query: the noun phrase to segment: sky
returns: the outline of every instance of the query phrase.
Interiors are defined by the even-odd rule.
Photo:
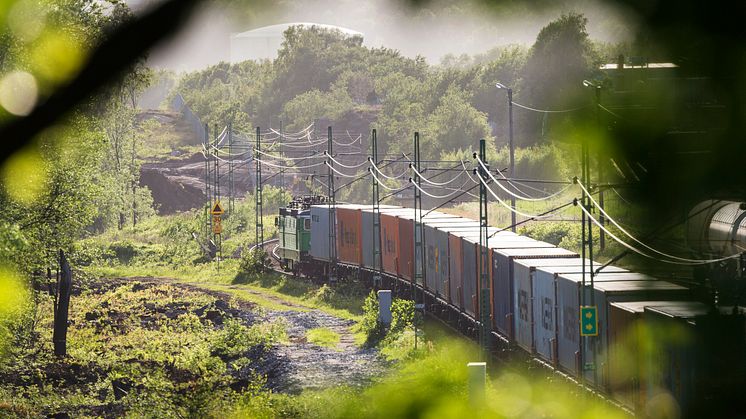
[[[407,56],[423,55],[429,63],[438,63],[444,55],[478,54],[497,46],[515,43],[531,45],[542,27],[565,12],[571,11],[583,13],[589,19],[588,30],[593,39],[607,41],[628,40],[629,34],[634,32],[633,19],[629,13],[604,3],[588,0],[569,0],[548,9],[538,9],[530,6],[531,2],[515,2],[511,9],[490,9],[470,0],[452,2],[434,0],[415,10],[402,1],[392,0],[282,0],[264,3],[272,6],[250,10],[248,5],[256,2],[232,1],[243,5],[226,9],[223,2],[208,0],[176,37],[150,52],[149,62],[151,66],[179,71],[192,71],[229,59],[229,38],[231,34],[280,23],[297,22],[311,22],[343,26],[364,33],[364,46],[395,48]],[[153,0],[127,0],[133,9],[140,10]]]

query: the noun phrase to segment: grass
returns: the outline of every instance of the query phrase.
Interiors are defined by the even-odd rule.
[[[33,332],[28,337],[19,336],[9,355],[0,362],[0,417],[11,415],[38,417],[66,412],[75,417],[95,417],[105,414],[156,417],[217,416],[243,394],[241,388],[253,383],[235,384],[251,378],[238,372],[256,360],[245,357],[251,353],[260,355],[266,347],[288,341],[283,322],[261,322],[248,326],[219,307],[214,296],[173,284],[105,281],[86,282],[79,278],[76,284],[84,290],[74,297],[70,309],[70,326],[67,337],[67,357],[61,360],[52,356],[52,297],[38,293]],[[221,323],[214,323],[209,314],[218,313]],[[125,396],[116,395],[115,387],[124,389]],[[260,386],[263,379],[255,377]]]
[[[472,402],[469,397],[467,363],[479,359],[479,352],[474,346],[461,341],[444,338],[436,344],[427,343],[415,358],[401,361],[398,366],[368,387],[358,388],[344,386],[318,391],[309,391],[293,397],[271,394],[265,397],[238,401],[234,416],[245,418],[254,417],[397,418],[427,417],[450,418],[474,417],[481,418],[531,418],[536,417],[573,418],[627,418],[624,413],[601,402],[593,396],[577,393],[572,386],[557,380],[548,380],[544,377],[516,373],[520,368],[508,369],[489,364],[486,398]]]
[[[330,348],[336,348],[340,342],[340,335],[336,332],[327,328],[321,327],[319,328],[315,328],[307,331],[306,336],[308,342],[312,343],[319,346]]]

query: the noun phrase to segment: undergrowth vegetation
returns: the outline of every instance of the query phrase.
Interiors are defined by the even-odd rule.
[[[67,338],[68,356],[60,360],[51,355],[52,297],[40,293],[35,318],[35,344],[14,346],[0,364],[0,417],[4,412],[25,416],[53,415],[63,411],[79,416],[119,415],[125,413],[142,417],[217,417],[244,394],[260,390],[265,378],[254,370],[261,370],[262,356],[271,346],[285,341],[285,326],[278,322],[256,322],[239,316],[234,302],[226,302],[203,292],[156,282],[128,282],[109,281],[84,284],[76,292],[70,314],[70,327]]]

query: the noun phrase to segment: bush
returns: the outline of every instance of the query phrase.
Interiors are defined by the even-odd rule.
[[[396,341],[409,329],[411,329],[414,323],[414,302],[410,300],[399,299],[397,298],[393,299],[391,308],[392,318],[391,324],[387,329],[378,319],[379,304],[376,292],[372,290],[366,298],[363,304],[363,313],[360,325],[361,330],[366,336],[365,346],[371,347],[381,345],[388,345]]]
[[[250,277],[259,275],[272,271],[269,267],[271,263],[269,255],[263,248],[258,247],[250,251],[243,252],[239,265],[239,275],[248,276]]]

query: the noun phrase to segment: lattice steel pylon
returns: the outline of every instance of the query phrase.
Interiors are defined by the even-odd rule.
[[[256,165],[255,180],[255,237],[257,247],[264,242],[263,215],[262,188],[262,167],[259,153],[261,150],[261,134],[260,127],[256,127],[255,144],[255,161]]]
[[[328,156],[327,162],[328,166],[328,195],[329,209],[328,213],[329,221],[329,273],[328,278],[331,283],[337,281],[337,263],[336,240],[336,205],[335,194],[336,196],[333,168],[333,140],[332,127],[329,125],[327,134]]]
[[[479,255],[477,267],[477,282],[479,285],[479,318],[480,328],[479,339],[480,345],[485,353],[489,350],[490,341],[489,337],[490,329],[489,277],[488,279],[489,267],[488,224],[488,205],[487,188],[485,184],[489,178],[487,171],[479,164],[477,175],[481,178],[480,185],[480,216]],[[486,153],[486,147],[485,140],[481,139],[479,143],[479,158],[487,168]]]
[[[374,269],[374,274],[373,278],[374,286],[381,286],[382,280],[382,257],[381,234],[380,216],[379,187],[376,177],[372,176],[373,213]],[[372,160],[375,165],[379,165],[377,145],[377,132],[374,128],[371,134]],[[372,167],[367,170],[371,171]]]

